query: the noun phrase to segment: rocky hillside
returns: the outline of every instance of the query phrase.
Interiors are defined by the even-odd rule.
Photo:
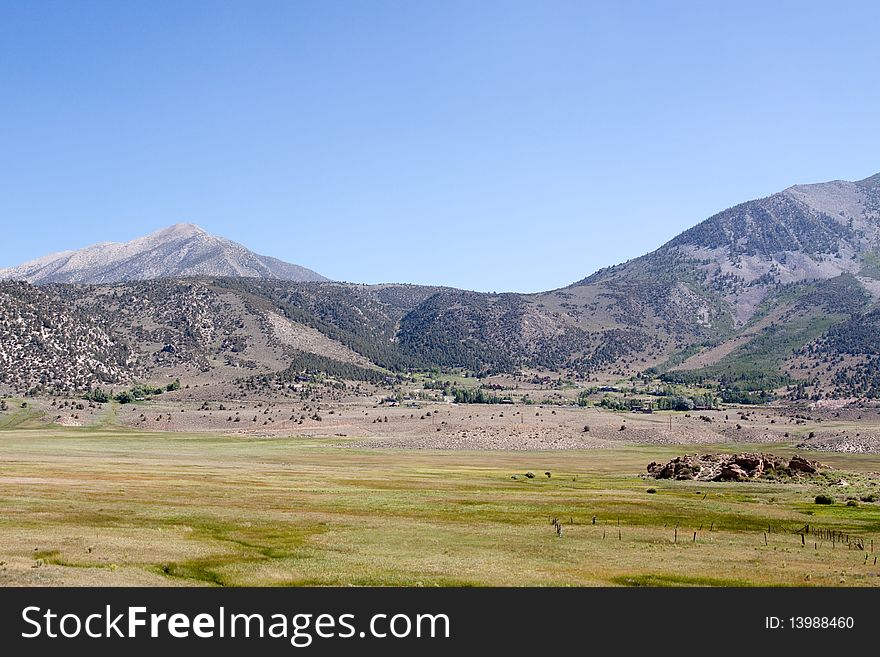
[[[769,197],[744,203],[719,213],[681,234],[654,252],[624,264],[601,271],[578,283],[574,287],[612,281],[653,280],[668,284],[685,283],[693,286],[701,296],[722,301],[720,321],[730,320],[736,325],[743,325],[753,317],[763,303],[781,287],[789,284],[830,279],[846,273],[856,275],[865,286],[877,290],[876,258],[880,244],[880,174],[858,182],[837,181],[828,183],[795,186]]]
[[[101,285],[32,285],[24,282],[0,281],[0,389],[22,392],[63,392],[135,382],[163,384],[178,378],[191,382],[230,382],[254,376],[319,371],[342,378],[381,381],[396,371],[426,365],[421,359],[398,348],[395,338],[398,324],[407,311],[437,290],[413,286],[364,286],[327,283],[297,283],[234,278],[213,279],[157,280]]]
[[[138,374],[138,365],[127,340],[110,331],[106,323],[95,319],[88,313],[65,304],[54,291],[35,287],[25,283],[7,282],[0,284],[0,388],[24,391],[39,388],[50,390],[82,390],[94,384],[113,383],[127,380]]]
[[[769,197],[735,206],[710,218],[647,255],[601,271],[566,288],[538,294],[486,294],[439,287],[404,285],[374,286],[280,280],[291,275],[233,247],[190,226],[175,227],[127,245],[98,246],[98,253],[142,252],[141,259],[121,258],[122,270],[107,269],[110,258],[89,260],[83,253],[28,269],[37,281],[59,280],[74,271],[92,281],[155,275],[157,271],[222,271],[230,276],[33,287],[19,282],[0,285],[3,313],[2,382],[17,387],[82,386],[84,382],[184,376],[230,380],[246,375],[288,377],[309,369],[371,381],[410,370],[436,367],[460,368],[480,373],[550,370],[586,381],[610,381],[636,375],[659,376],[671,383],[715,385],[731,393],[787,388],[793,396],[879,396],[877,337],[880,290],[880,175],[860,181],[796,186]],[[60,366],[75,353],[80,365]]]
[[[425,350],[436,363],[491,370],[525,366],[563,370],[586,378],[628,376],[651,369],[682,380],[727,378],[746,382],[775,374],[778,382],[786,378],[784,363],[799,348],[821,337],[831,326],[866,311],[880,299],[880,179],[879,175],[860,181],[795,186],[767,198],[746,202],[707,219],[649,254],[596,273],[564,289],[533,295],[487,295],[450,291],[413,310],[401,325],[400,343]]]
[[[0,278],[24,280],[37,284],[60,283],[106,283],[164,278],[236,276],[280,279],[296,281],[321,281],[327,279],[311,270],[273,258],[256,254],[236,242],[211,235],[193,224],[177,224],[126,243],[105,242],[79,250],[48,255],[12,268],[0,270]]]

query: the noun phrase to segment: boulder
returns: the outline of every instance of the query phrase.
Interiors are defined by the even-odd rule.
[[[770,470],[779,471],[787,471],[788,467],[788,460],[781,457],[777,457],[770,455],[764,458],[763,462],[764,470],[766,471]]]
[[[736,463],[727,463],[721,466],[721,472],[717,479],[720,481],[743,481],[750,478],[749,473],[744,470],[741,466]]]
[[[793,472],[801,472],[809,474],[815,474],[818,469],[818,463],[812,462],[800,456],[796,455],[789,460],[788,468]]]
[[[731,459],[734,463],[749,472],[759,468],[763,469],[764,456],[756,454],[739,454],[741,455],[736,455]]]

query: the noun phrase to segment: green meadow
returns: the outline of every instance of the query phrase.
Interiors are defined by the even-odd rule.
[[[880,470],[879,456],[811,455],[844,470],[851,483],[846,489],[823,483],[719,483],[652,481],[639,476],[649,461],[667,459],[696,448],[626,446],[613,450],[524,452],[431,451],[346,448],[344,439],[286,438],[267,439],[127,431],[109,428],[21,428],[0,430],[0,584],[145,585],[404,585],[409,586],[560,585],[687,586],[742,585],[872,586],[880,584],[880,566],[873,561],[880,550],[880,503],[845,504],[847,497],[868,495],[876,485],[860,474]],[[813,501],[820,492],[833,496],[835,504],[821,506]],[[790,455],[790,447],[764,445],[757,449]],[[725,446],[705,446],[698,451],[721,451]]]

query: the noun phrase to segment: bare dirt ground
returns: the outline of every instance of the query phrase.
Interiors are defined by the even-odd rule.
[[[641,413],[612,411],[599,407],[581,407],[565,403],[560,395],[560,404],[459,404],[429,400],[387,404],[382,389],[353,388],[345,390],[305,387],[299,393],[267,394],[244,393],[228,385],[195,387],[165,394],[146,402],[94,404],[80,399],[31,399],[25,412],[16,406],[0,416],[0,424],[13,422],[13,413],[27,413],[28,421],[70,427],[116,426],[133,430],[191,433],[215,433],[253,437],[288,437],[292,436],[350,438],[344,444],[360,448],[472,450],[543,450],[607,448],[625,444],[656,445],[787,443],[806,449],[880,454],[880,409],[853,406],[781,407],[728,407],[721,410]]]

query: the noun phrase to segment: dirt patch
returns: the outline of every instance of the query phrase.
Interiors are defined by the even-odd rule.
[[[366,358],[341,343],[331,339],[315,329],[296,322],[291,321],[275,313],[269,312],[265,316],[276,338],[283,344],[288,345],[305,352],[312,353],[369,368],[374,369],[375,365]]]

